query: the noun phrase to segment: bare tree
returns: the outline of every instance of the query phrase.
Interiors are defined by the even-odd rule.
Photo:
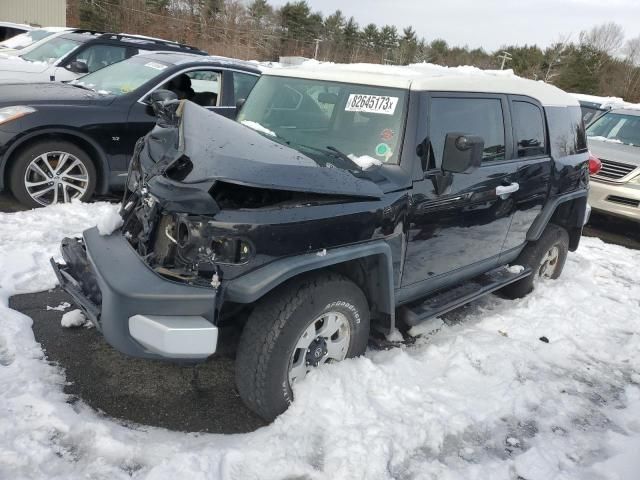
[[[620,25],[613,22],[609,22],[601,25],[592,27],[589,31],[581,31],[579,39],[579,44],[589,46],[595,50],[614,57],[620,50],[623,45],[624,39],[624,33],[623,29]]]
[[[628,98],[634,96],[634,94],[640,87],[640,36],[627,40],[624,50],[625,56],[623,62],[624,67],[623,90],[623,97]]]

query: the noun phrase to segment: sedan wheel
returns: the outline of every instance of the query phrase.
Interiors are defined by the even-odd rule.
[[[32,160],[27,167],[24,177],[24,185],[30,197],[36,202],[44,206],[62,202],[66,203],[75,198],[79,198],[86,194],[89,184],[89,176],[86,166],[77,157],[70,153],[59,151],[51,151],[42,154]]]
[[[86,201],[90,199],[96,189],[97,177],[96,169],[89,155],[75,143],[61,140],[44,140],[32,144],[23,150],[19,151],[11,160],[9,183],[12,192],[18,201],[24,205],[31,207],[39,207],[69,202],[75,199],[82,201]]]

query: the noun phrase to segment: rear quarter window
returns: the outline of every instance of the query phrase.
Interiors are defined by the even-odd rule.
[[[552,156],[560,157],[587,152],[587,146],[586,135],[580,107],[576,106],[574,107],[546,107],[545,111],[547,119],[549,134],[550,148]]]

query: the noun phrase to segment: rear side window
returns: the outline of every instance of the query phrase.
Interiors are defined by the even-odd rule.
[[[483,161],[505,160],[505,140],[504,121],[501,100],[491,98],[433,98],[431,102],[430,123],[430,129],[429,138],[437,166],[441,165],[446,135],[453,132],[458,132],[473,135],[480,135],[484,140]]]
[[[552,156],[561,157],[586,152],[587,148],[586,134],[582,118],[582,113],[580,107],[577,106],[573,107],[545,107],[549,131],[550,148]]]
[[[540,108],[531,103],[522,101],[513,101],[512,104],[515,137],[517,144],[517,156],[520,158],[544,155],[545,151],[545,146],[543,117]]]
[[[234,72],[234,97],[236,101],[240,99],[246,99],[253,88],[259,77],[255,75],[246,74],[237,72]]]

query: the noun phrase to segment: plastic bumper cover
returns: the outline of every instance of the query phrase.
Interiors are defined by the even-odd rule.
[[[589,201],[594,211],[598,211],[618,216],[640,221],[640,186],[628,184],[615,184],[596,181],[592,180],[590,184]]]
[[[216,351],[217,329],[213,323],[215,318],[216,292],[212,289],[187,285],[171,281],[159,276],[148,267],[119,232],[108,236],[101,236],[95,227],[83,232],[84,242],[65,239],[61,247],[63,257],[68,264],[56,264],[52,259],[52,264],[62,287],[82,309],[114,348],[128,355],[145,358],[187,360],[202,360]],[[98,295],[91,286],[94,281],[99,291]]]

